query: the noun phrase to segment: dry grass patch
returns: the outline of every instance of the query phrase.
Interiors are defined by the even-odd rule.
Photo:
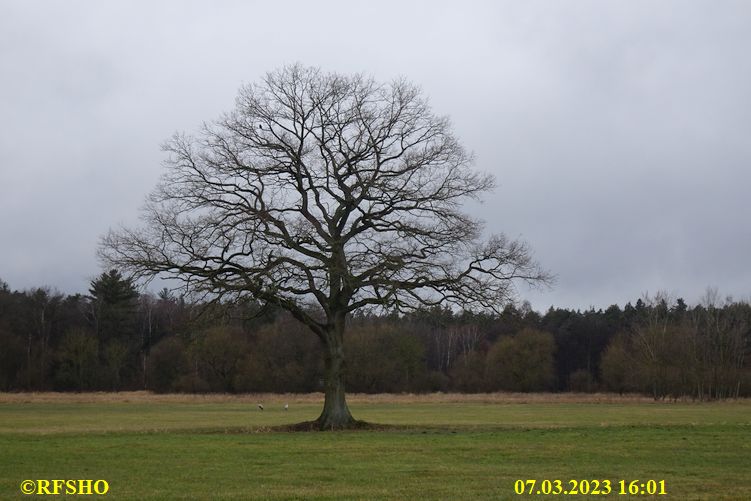
[[[295,404],[312,404],[323,403],[324,393],[296,394],[158,394],[145,391],[128,391],[123,392],[61,393],[56,392],[0,393],[0,404],[39,403],[63,404],[90,403],[159,403],[178,404],[245,403],[252,404],[260,402],[272,404],[286,403]],[[639,395],[623,395],[607,393],[492,393],[470,394],[444,393],[414,394],[353,394],[347,395],[348,402],[354,404],[458,403],[519,404],[552,403],[602,403],[606,404],[621,403],[649,403],[655,401],[650,397]],[[681,399],[682,402],[690,402],[690,399]]]
[[[63,404],[92,403],[127,403],[144,404],[153,403],[176,404],[246,403],[267,402],[311,403],[323,400],[323,394],[180,394],[157,394],[146,391],[125,391],[121,392],[60,393],[56,392],[7,393],[0,393],[0,404],[37,403]]]

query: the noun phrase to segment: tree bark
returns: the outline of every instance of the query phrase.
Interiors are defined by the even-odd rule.
[[[325,360],[325,400],[322,413],[315,422],[317,427],[323,430],[341,429],[354,427],[357,423],[352,416],[346,402],[345,391],[345,382],[346,366],[343,349],[343,325],[337,325],[325,338],[324,342]]]

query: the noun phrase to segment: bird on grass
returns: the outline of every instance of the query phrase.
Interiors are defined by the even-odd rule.
[[[263,405],[259,403],[258,405],[257,403],[258,408],[262,411],[264,410],[264,406]]]
[[[289,405],[287,404],[284,405],[284,410],[287,411],[289,407]]]

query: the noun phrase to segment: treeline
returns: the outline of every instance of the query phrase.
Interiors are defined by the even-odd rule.
[[[719,297],[710,290],[700,305],[689,307],[681,298],[673,302],[664,296],[640,299],[621,308],[616,304],[604,310],[577,311],[551,308],[544,315],[534,311],[527,304],[506,307],[500,315],[482,315],[436,308],[405,315],[356,315],[349,321],[346,342],[348,392],[616,391],[645,393],[657,398],[688,396],[702,400],[751,396],[751,305]],[[64,295],[46,288],[15,292],[0,280],[0,391],[109,391],[147,389],[159,392],[317,392],[323,387],[320,342],[305,327],[283,312],[268,310],[251,301],[238,304],[194,304],[163,290],[157,295],[139,294],[133,284],[114,270],[95,278],[87,295]]]

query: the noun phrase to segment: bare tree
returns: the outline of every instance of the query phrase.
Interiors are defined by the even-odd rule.
[[[202,128],[197,136],[176,135],[163,147],[170,155],[163,178],[149,198],[142,215],[145,225],[140,229],[119,229],[103,237],[100,253],[106,262],[143,278],[161,274],[181,280],[187,290],[226,299],[247,296],[281,307],[305,324],[322,341],[325,361],[325,404],[315,425],[326,430],[355,425],[345,400],[343,342],[347,315],[360,308],[388,308],[402,311],[426,305],[453,304],[466,308],[497,309],[513,298],[516,278],[537,285],[550,277],[536,265],[526,244],[497,234],[482,242],[482,223],[461,211],[461,204],[492,189],[494,178],[471,170],[472,159],[453,134],[448,119],[434,114],[419,88],[401,79],[385,85],[360,75],[346,76],[294,65],[268,74],[260,83],[242,87],[234,110]]]

